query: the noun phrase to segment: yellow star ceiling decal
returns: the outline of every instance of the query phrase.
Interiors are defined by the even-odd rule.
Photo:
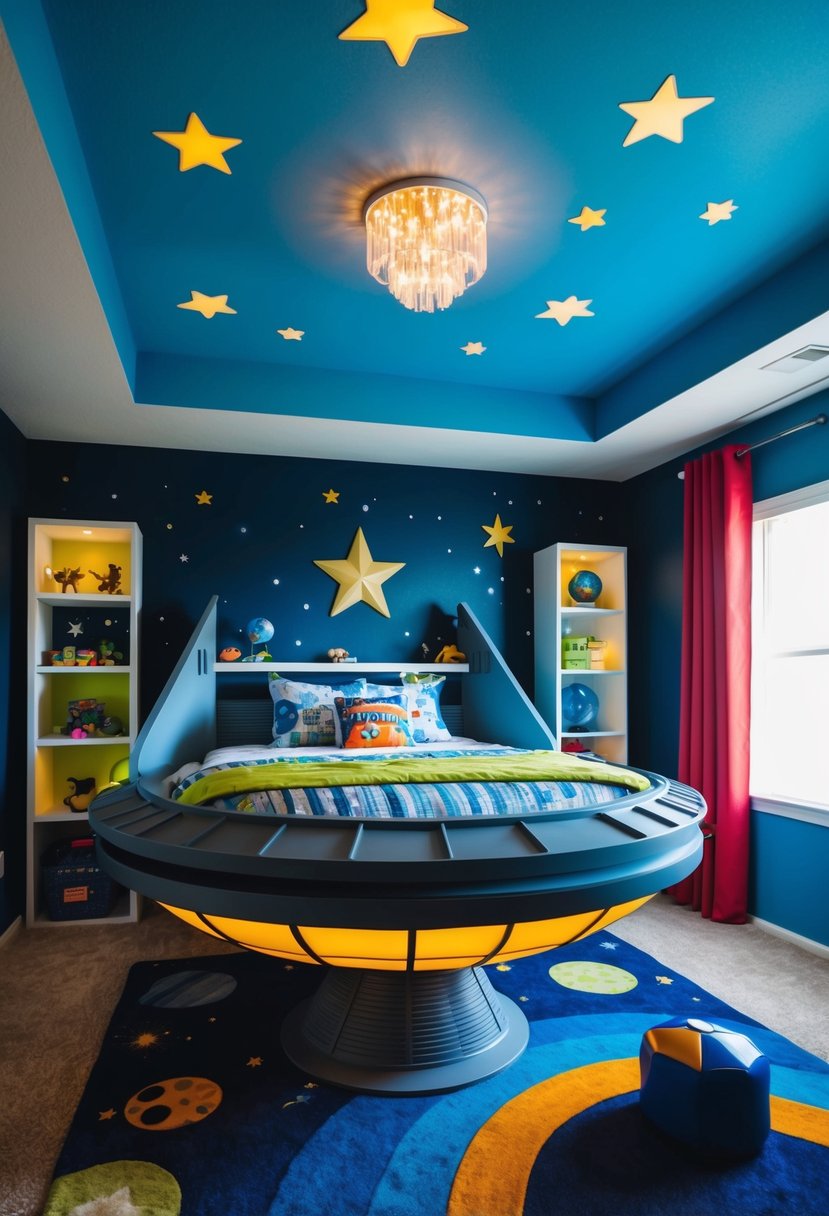
[[[315,564],[340,585],[329,614],[333,616],[363,601],[387,618],[390,614],[381,585],[402,568],[406,563],[374,562],[361,527],[358,528],[346,559],[334,560],[314,560]]]
[[[583,232],[594,226],[605,226],[605,219],[606,209],[594,210],[587,206],[583,206],[581,213],[577,216],[569,219],[568,222],[572,224],[578,224]]]
[[[715,101],[714,97],[697,97],[687,98],[677,96],[676,76],[670,74],[650,100],[637,102],[619,103],[620,108],[634,118],[634,123],[623,142],[624,147],[656,134],[675,143],[683,142],[683,125],[685,118]]]
[[[469,341],[465,346],[459,348],[465,352],[467,356],[476,355],[482,355],[487,348],[480,341],[476,342]]]
[[[232,173],[224,158],[224,152],[242,143],[240,139],[211,135],[195,113],[190,113],[184,132],[153,131],[153,135],[163,141],[179,149],[179,171],[184,172],[203,164],[226,174]]]
[[[236,315],[236,310],[231,308],[227,305],[228,295],[208,296],[198,291],[191,291],[191,301],[180,303],[176,307],[186,310],[191,310],[199,312],[207,319],[211,319],[218,313]]]
[[[547,310],[536,315],[536,319],[555,319],[560,326],[565,326],[574,317],[591,317],[596,315],[586,308],[593,300],[580,300],[575,296],[570,296],[565,301],[547,300]]]
[[[336,492],[332,489],[326,492],[323,492],[323,496],[327,504],[332,503],[337,504],[341,492]]]
[[[482,525],[482,529],[489,534],[489,539],[485,542],[483,547],[495,546],[500,557],[503,557],[503,547],[505,543],[515,543],[513,538],[508,534],[512,531],[513,525],[505,526],[501,523],[500,515],[496,514],[495,520],[493,526]]]
[[[277,333],[281,335],[284,340],[289,341],[301,341],[305,331],[302,331],[289,327],[287,328],[277,330]]]
[[[421,38],[432,37],[461,33],[468,29],[467,25],[435,8],[435,0],[366,0],[366,12],[339,34],[341,40],[385,41],[398,65],[402,67],[406,65],[417,41]]]
[[[731,219],[733,211],[739,209],[731,199],[721,203],[715,203],[709,202],[707,206],[707,210],[698,217],[708,221],[709,227],[721,221]]]
[[[211,505],[213,495],[205,491],[207,490],[202,490],[201,492],[195,495],[196,501],[199,505]]]

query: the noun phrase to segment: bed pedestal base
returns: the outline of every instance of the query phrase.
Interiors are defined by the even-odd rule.
[[[470,967],[455,971],[402,972],[330,968],[315,995],[295,1008],[284,1020],[281,1033],[282,1045],[292,1062],[321,1081],[359,1091],[382,1094],[426,1094],[461,1088],[490,1076],[506,1067],[524,1051],[530,1034],[527,1020],[518,1006],[494,990],[482,968]]]

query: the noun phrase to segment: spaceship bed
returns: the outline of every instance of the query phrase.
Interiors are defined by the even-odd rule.
[[[529,1027],[522,1011],[492,987],[483,965],[555,948],[607,926],[692,871],[701,861],[705,802],[695,790],[659,775],[632,769],[647,779],[647,788],[578,809],[455,819],[384,819],[254,815],[177,802],[168,797],[171,773],[221,746],[270,742],[273,708],[264,673],[245,673],[245,684],[259,683],[257,697],[216,696],[227,681],[214,670],[217,601],[212,598],[136,742],[127,784],[97,796],[88,812],[101,864],[114,878],[210,934],[265,954],[320,966],[324,977],[314,996],[289,1014],[280,1031],[284,1051],[301,1069],[327,1082],[371,1093],[417,1094],[459,1088],[497,1072],[517,1058],[528,1044]],[[460,685],[460,704],[442,706],[451,734],[515,748],[555,750],[555,739],[466,603],[458,606],[458,645],[467,657],[468,672],[446,674]],[[589,765],[599,782],[603,764]]]

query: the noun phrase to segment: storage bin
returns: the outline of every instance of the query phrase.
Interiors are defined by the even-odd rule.
[[[41,858],[46,907],[50,920],[59,921],[104,918],[111,912],[117,893],[117,884],[98,866],[93,837],[67,839],[56,841],[45,850]]]

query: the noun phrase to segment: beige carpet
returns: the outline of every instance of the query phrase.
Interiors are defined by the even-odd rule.
[[[3,1098],[0,1104],[0,1216],[39,1216],[56,1159],[129,967],[136,961],[233,952],[233,948],[188,926],[150,905],[138,925],[89,927],[60,926],[19,931],[0,952],[0,1073],[3,1079]],[[711,924],[660,896],[647,906],[612,928],[613,932],[810,1051],[829,1061],[829,961],[797,948],[750,925],[736,927]]]

